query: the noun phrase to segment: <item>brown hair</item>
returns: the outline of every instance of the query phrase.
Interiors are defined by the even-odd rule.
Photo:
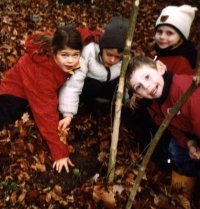
[[[37,52],[40,54],[45,54],[51,57],[52,53],[55,54],[59,51],[65,49],[66,47],[70,47],[69,48],[82,51],[83,45],[81,36],[80,32],[73,27],[74,26],[66,25],[66,26],[62,26],[57,29],[53,35],[53,37],[47,34],[44,35],[44,34],[39,35],[38,37],[33,40],[34,44],[38,44],[40,47],[39,51]]]
[[[58,51],[63,49],[67,47],[69,47],[69,48],[82,51],[83,45],[81,35],[79,31],[77,30],[72,26],[63,26],[59,28],[58,28],[54,34],[51,45],[52,49],[54,54],[58,52]]]
[[[130,59],[132,60],[130,60],[127,68],[125,80],[126,86],[130,91],[133,91],[132,87],[130,83],[130,80],[133,72],[140,69],[141,67],[145,65],[156,69],[156,65],[155,61],[150,58],[146,56],[137,56],[133,58]]]

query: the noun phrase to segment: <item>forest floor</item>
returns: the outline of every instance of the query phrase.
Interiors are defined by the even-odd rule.
[[[78,114],[74,119],[70,129],[68,143],[70,147],[71,158],[75,166],[68,175],[64,170],[59,174],[53,169],[48,147],[42,139],[33,119],[26,113],[23,118],[0,132],[0,209],[62,209],[66,208],[77,209],[81,208],[90,209],[111,208],[124,209],[126,204],[144,154],[139,148],[139,143],[145,139],[141,130],[145,130],[145,123],[140,129],[141,135],[121,124],[119,138],[114,182],[107,185],[107,172],[111,140],[113,115],[109,113],[109,108],[101,117],[97,117],[85,111],[84,107],[80,107]],[[129,18],[132,5],[132,0],[117,1],[113,0],[95,0],[93,4],[84,2],[61,5],[52,0],[20,0],[16,1],[8,0],[1,0],[0,5],[0,67],[1,77],[14,64],[24,51],[23,45],[26,37],[34,31],[54,31],[58,26],[67,22],[79,27],[86,26],[92,29],[102,31],[105,25],[112,16],[119,15]],[[131,208],[138,209],[173,209],[177,208],[198,209],[197,207],[188,205],[188,201],[181,194],[181,188],[176,191],[170,191],[170,172],[161,170],[155,163],[150,162],[140,185],[136,200]],[[158,0],[141,1],[132,48],[132,54],[151,54],[155,22],[162,8],[170,4],[179,5],[186,3],[200,8],[200,2],[193,0],[168,1]],[[199,31],[200,15],[198,10],[190,37],[196,44],[198,40],[197,31]]]

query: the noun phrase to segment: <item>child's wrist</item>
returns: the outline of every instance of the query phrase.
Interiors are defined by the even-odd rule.
[[[187,147],[190,149],[192,147],[197,146],[197,142],[194,140],[189,140],[187,143]]]
[[[71,113],[67,113],[63,115],[64,118],[69,117],[72,119],[73,118],[73,114]]]

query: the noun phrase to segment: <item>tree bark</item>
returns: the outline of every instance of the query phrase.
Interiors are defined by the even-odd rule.
[[[132,42],[136,23],[140,0],[135,0],[132,7],[131,15],[129,24],[129,28],[127,36],[125,48],[123,54],[123,58],[122,62],[121,71],[117,93],[117,95],[115,107],[115,114],[113,126],[113,130],[110,151],[109,161],[107,174],[108,178],[108,183],[112,183],[114,179],[115,165],[116,164],[117,148],[119,135],[119,131],[121,115],[122,100],[123,100],[124,91],[125,75],[129,60],[130,60],[130,55]]]

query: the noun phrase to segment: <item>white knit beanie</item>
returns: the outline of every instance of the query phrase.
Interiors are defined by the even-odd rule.
[[[183,5],[181,6],[168,6],[161,11],[161,13],[156,22],[156,27],[160,26],[161,25],[168,24],[174,27],[187,39],[188,39],[192,22],[193,22],[195,15],[195,11],[197,11],[197,8],[189,5]]]

